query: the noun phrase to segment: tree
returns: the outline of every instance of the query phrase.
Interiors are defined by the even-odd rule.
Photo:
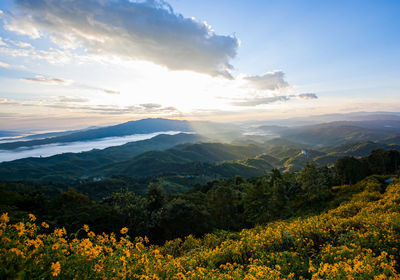
[[[335,167],[335,176],[341,184],[354,184],[366,177],[367,173],[365,166],[365,162],[357,159],[353,157],[343,157],[336,162]]]
[[[135,236],[143,236],[147,234],[147,224],[149,216],[149,212],[147,209],[147,199],[139,195],[137,195],[132,192],[126,192],[124,193],[114,193],[107,198],[102,202],[102,205],[108,205],[114,211],[116,215],[114,219],[119,219],[120,227],[126,227],[129,229],[130,235]]]
[[[166,195],[164,191],[161,186],[155,183],[151,182],[148,186],[147,192],[147,196],[146,197],[148,201],[148,209],[150,212],[155,211],[160,209],[165,205],[166,201]]]

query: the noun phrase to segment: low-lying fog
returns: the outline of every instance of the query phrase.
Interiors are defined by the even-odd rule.
[[[136,141],[149,139],[155,136],[162,134],[175,135],[173,134],[183,133],[179,131],[168,131],[164,132],[158,132],[147,134],[136,134],[127,136],[119,137],[114,137],[102,138],[97,140],[85,141],[81,141],[65,143],[57,143],[45,145],[36,146],[27,148],[20,148],[13,150],[0,150],[0,162],[10,161],[23,158],[32,157],[47,157],[52,156],[58,154],[71,152],[76,153],[85,151],[89,151],[93,149],[103,149],[108,147],[122,145],[127,143]]]

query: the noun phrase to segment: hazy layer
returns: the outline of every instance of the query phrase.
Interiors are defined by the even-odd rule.
[[[0,150],[0,162],[10,161],[23,158],[32,157],[47,157],[52,156],[58,154],[71,152],[76,153],[80,152],[89,151],[93,149],[103,149],[108,147],[121,145],[125,144],[129,142],[133,142],[141,140],[149,139],[160,134],[167,134],[172,135],[177,134],[182,132],[179,131],[168,131],[164,132],[158,132],[147,134],[137,134],[121,137],[114,137],[102,138],[97,140],[89,141],[81,141],[66,143],[57,143],[26,148],[20,148],[13,150]]]

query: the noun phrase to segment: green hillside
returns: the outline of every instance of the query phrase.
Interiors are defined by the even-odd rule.
[[[157,118],[159,119],[153,119],[144,119],[136,121],[132,121],[112,126],[103,127],[77,131],[71,131],[71,133],[66,132],[65,135],[58,136],[41,139],[26,141],[19,141],[7,143],[0,143],[0,149],[5,150],[9,150],[16,149],[20,147],[29,147],[41,145],[45,145],[55,143],[65,143],[79,141],[84,141],[109,137],[114,137],[131,135],[136,134],[143,134],[166,131],[174,131],[189,132],[193,131],[189,122],[185,121],[165,119]]]
[[[44,158],[29,158],[17,160],[10,162],[0,163],[0,180],[32,180],[39,179],[47,181],[55,181],[76,180],[82,177],[92,176],[92,171],[97,168],[128,159],[148,151],[154,151],[167,149],[179,144],[185,143],[202,141],[205,138],[192,134],[179,134],[175,135],[159,135],[147,140],[132,142],[119,146],[111,147],[101,150],[94,150],[86,152],[76,153],[67,153]]]
[[[153,151],[142,154],[130,160],[117,163],[97,171],[98,174],[110,175],[113,174],[121,174],[133,176],[149,176],[158,174],[175,172],[179,173],[181,168],[186,169],[185,164],[197,162],[202,163],[215,163],[224,161],[244,159],[250,157],[254,157],[264,150],[260,147],[255,145],[241,146],[218,143],[201,143],[197,144],[189,144],[179,145],[173,148],[163,151]],[[192,168],[188,167],[189,171]]]
[[[397,180],[389,185],[379,183],[376,179],[370,178],[354,186],[341,186],[333,189],[337,201],[346,198],[339,206],[322,214],[274,222],[237,232],[220,231],[197,239],[191,235],[185,238],[171,240],[160,246],[148,244],[147,238],[133,238],[128,228],[122,228],[117,239],[115,234],[97,234],[85,225],[80,231],[79,237],[63,229],[54,229],[32,215],[22,223],[10,225],[9,218],[5,212],[1,217],[2,232],[0,262],[0,275],[2,279],[14,278],[17,274],[20,279],[49,279],[56,277],[63,279],[71,279],[78,275],[87,279],[272,279],[400,279],[399,255],[400,245],[400,184]]]
[[[375,141],[380,140],[390,135],[390,132],[367,128],[349,125],[343,125],[326,123],[328,124],[323,124],[290,129],[281,135],[285,138],[297,142],[309,145],[320,146],[326,146],[339,145],[348,142],[371,141]]]

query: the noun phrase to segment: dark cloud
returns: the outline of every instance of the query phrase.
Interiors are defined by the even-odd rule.
[[[285,79],[285,74],[283,71],[277,70],[275,71],[266,73],[262,75],[250,76],[244,78],[249,84],[257,89],[262,90],[276,90],[283,89],[289,87],[288,83]]]
[[[9,30],[39,38],[45,32],[49,32],[53,41],[63,47],[70,47],[75,48],[83,45],[89,53],[99,55],[113,55],[125,58],[149,61],[169,68],[173,70],[189,70],[216,76],[222,76],[232,78],[230,72],[232,66],[229,61],[236,56],[239,40],[234,36],[217,35],[207,24],[174,12],[171,6],[162,0],[150,0],[138,2],[123,0],[15,0],[20,13],[12,19],[6,26]]]

